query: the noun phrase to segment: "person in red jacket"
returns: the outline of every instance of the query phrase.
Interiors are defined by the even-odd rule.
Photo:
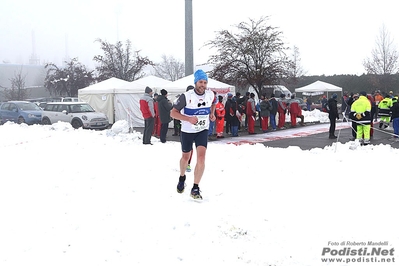
[[[254,93],[250,93],[250,97],[247,102],[246,109],[246,113],[248,124],[248,133],[251,134],[255,134],[255,123],[256,115],[255,98],[254,100],[255,95]]]
[[[298,117],[301,118],[301,125],[303,125],[303,119],[302,110],[300,106],[299,107],[299,103],[296,99],[295,101],[295,95],[292,95],[288,106],[288,111],[290,115],[291,125],[291,127],[296,127],[297,123],[297,119]]]
[[[287,104],[285,98],[285,94],[281,94],[280,97],[280,99],[278,101],[278,106],[277,111],[279,116],[278,121],[278,125],[276,126],[280,129],[285,129],[284,124],[285,126],[285,120],[287,109]]]
[[[146,86],[144,95],[140,98],[140,108],[144,121],[143,143],[144,144],[148,144],[152,145],[151,140],[152,133],[154,128],[154,119],[155,115],[154,106],[154,101],[152,97],[153,92],[151,88],[147,87]]]
[[[216,105],[216,111],[215,109],[216,115],[216,130],[217,138],[224,138],[223,134],[224,126],[225,108],[223,102],[223,96],[219,95],[218,98],[218,102]]]

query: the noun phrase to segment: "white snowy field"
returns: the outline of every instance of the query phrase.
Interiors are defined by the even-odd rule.
[[[58,123],[51,126],[6,124],[0,127],[1,170],[0,185],[0,265],[233,265],[338,265],[396,265],[391,262],[350,262],[357,259],[399,259],[393,249],[399,248],[398,181],[397,166],[399,151],[387,145],[360,146],[352,151],[350,143],[335,143],[331,146],[304,151],[296,147],[282,148],[268,148],[261,144],[247,145],[234,145],[217,142],[209,142],[205,171],[200,187],[204,198],[202,202],[192,200],[189,195],[193,180],[193,172],[187,174],[187,186],[184,194],[177,194],[176,189],[179,174],[180,144],[175,142],[161,143],[153,137],[153,145],[142,145],[140,132],[127,133],[126,124],[121,121],[106,131],[74,130],[69,124]],[[388,255],[331,255],[344,248],[355,250],[366,247],[370,251],[376,247],[391,251]],[[325,258],[343,259],[343,262],[322,262]],[[373,246],[367,241],[380,242],[380,246]],[[329,248],[329,253],[321,254]]]

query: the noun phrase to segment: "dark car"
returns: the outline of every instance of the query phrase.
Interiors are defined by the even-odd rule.
[[[0,112],[1,124],[3,124],[9,121],[14,122],[19,124],[24,123],[29,125],[36,124],[41,124],[42,109],[34,103],[26,101],[8,101],[10,102],[5,102],[1,104],[0,108]]]

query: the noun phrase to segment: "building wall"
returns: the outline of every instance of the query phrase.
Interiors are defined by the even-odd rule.
[[[5,100],[2,92],[6,89],[11,89],[11,79],[15,77],[20,73],[23,78],[24,76],[25,83],[25,87],[28,91],[28,97],[31,98],[49,97],[50,95],[48,91],[44,87],[44,82],[46,75],[46,71],[44,65],[29,65],[7,64],[0,64],[0,102]]]

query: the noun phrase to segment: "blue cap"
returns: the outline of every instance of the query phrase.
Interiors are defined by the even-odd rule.
[[[336,99],[337,98],[337,94],[335,92],[332,96],[332,98]]]
[[[194,74],[194,84],[198,83],[197,82],[197,81],[202,80],[208,81],[208,77],[207,74],[202,70],[201,69],[197,70]]]
[[[233,94],[232,93],[228,93],[227,96],[228,98],[232,98],[233,96]]]

